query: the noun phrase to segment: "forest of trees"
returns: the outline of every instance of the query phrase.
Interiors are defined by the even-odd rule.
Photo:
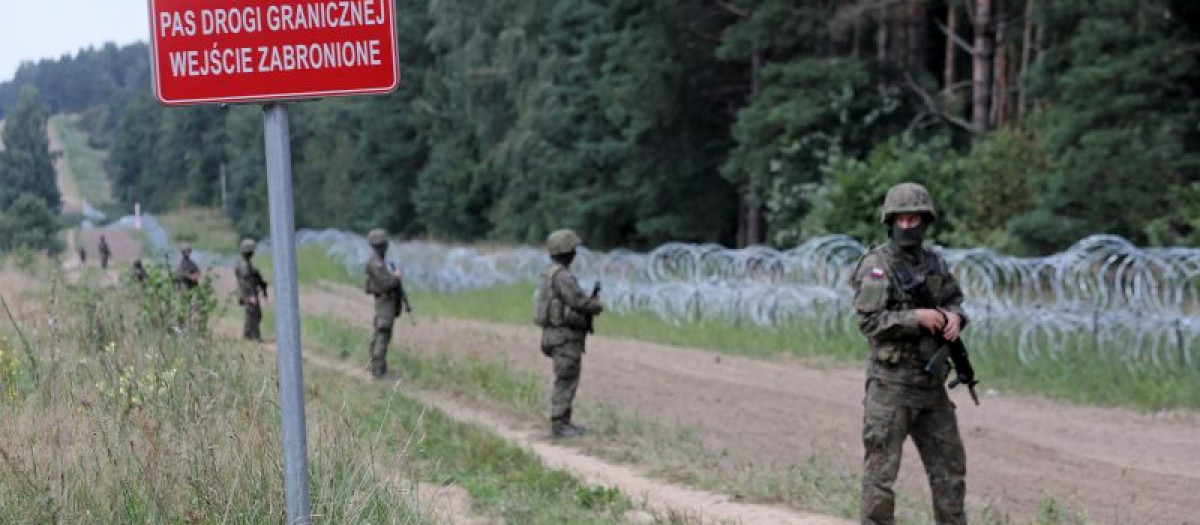
[[[4,147],[0,152],[0,253],[16,249],[45,250],[56,253],[62,249],[56,235],[58,226],[55,216],[61,204],[46,129],[48,115],[35,88],[27,85],[22,88],[10,110],[6,112],[0,140]]]
[[[393,95],[298,103],[291,110],[297,219],[299,227],[386,228],[407,237],[538,242],[554,227],[574,227],[594,247],[645,247],[672,240],[787,246],[814,235],[841,231],[868,241],[881,237],[876,209],[887,186],[904,179],[927,183],[944,212],[936,240],[953,246],[988,246],[1014,253],[1048,253],[1097,231],[1121,235],[1143,245],[1200,244],[1200,3],[1183,0],[398,0],[402,87]],[[50,111],[83,112],[95,145],[111,148],[109,173],[117,200],[160,211],[183,205],[221,206],[245,235],[267,233],[261,111],[256,106],[161,108],[151,96],[147,47],[87,49],[73,57],[24,64],[12,82],[0,85],[0,112],[12,113],[22,85],[36,85]]]

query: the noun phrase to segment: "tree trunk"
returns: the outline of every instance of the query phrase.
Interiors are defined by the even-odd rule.
[[[925,49],[926,15],[926,5],[925,0],[912,0],[909,7],[908,20],[907,50],[908,56],[906,61],[908,71],[924,71]]]
[[[949,95],[951,88],[956,79],[956,52],[957,46],[953,37],[957,32],[958,20],[958,11],[955,3],[951,1],[948,6],[947,21],[947,33],[945,45],[945,61],[943,73],[943,90]]]
[[[1031,60],[1031,53],[1033,45],[1033,23],[1034,0],[1026,0],[1024,27],[1022,42],[1022,54],[1017,78],[1018,84],[1018,121],[1024,121],[1026,109],[1026,95],[1025,78],[1027,74]]]
[[[1008,75],[1007,44],[1006,40],[1007,23],[1003,17],[1004,5],[1004,0],[996,0],[997,21],[995,39],[993,63],[992,62],[993,73],[992,104],[989,123],[991,127],[1000,127],[1006,123],[1008,110],[1007,104],[1009,79]]]
[[[989,33],[992,17],[992,0],[976,0],[976,15],[974,21],[974,35],[973,66],[972,82],[973,86],[972,123],[975,133],[983,133],[989,129],[989,116],[988,105],[990,98],[991,78],[991,61],[993,53],[993,43]]]
[[[747,174],[748,185],[746,193],[743,197],[743,215],[739,223],[738,243],[739,247],[762,243],[762,210],[761,181],[763,177],[762,173],[752,172]],[[755,98],[761,90],[760,75],[760,70],[762,66],[762,52],[756,49],[751,56],[751,101]]]
[[[887,63],[888,53],[888,18],[886,9],[880,9],[877,15],[876,39],[876,60],[881,67]]]

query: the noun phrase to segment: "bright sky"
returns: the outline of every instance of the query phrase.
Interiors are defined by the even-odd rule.
[[[149,38],[148,11],[149,0],[0,0],[0,82],[11,80],[21,62],[60,57],[64,54],[74,54],[80,49],[90,45],[98,47],[109,41],[122,45]]]

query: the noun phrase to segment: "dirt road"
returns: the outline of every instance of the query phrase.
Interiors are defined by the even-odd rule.
[[[1200,414],[1184,411],[1148,415],[1122,409],[1080,407],[1029,397],[985,396],[982,407],[974,407],[961,391],[955,397],[969,460],[968,504],[976,510],[989,507],[1022,522],[1032,518],[1047,493],[1086,513],[1091,521],[1101,523],[1197,523],[1200,509]],[[643,417],[696,429],[707,445],[758,465],[804,465],[811,455],[833,456],[856,470],[861,457],[862,372],[854,369],[811,369],[797,364],[746,359],[706,351],[596,336],[589,345],[581,394],[582,402],[636,408]],[[420,353],[486,354],[549,375],[549,365],[537,350],[538,334],[533,328],[463,320],[444,320],[398,325],[398,340]],[[368,306],[356,289],[330,287],[306,292],[301,304],[308,312],[351,320],[369,319]],[[929,496],[914,448],[908,446],[899,489],[926,502]]]

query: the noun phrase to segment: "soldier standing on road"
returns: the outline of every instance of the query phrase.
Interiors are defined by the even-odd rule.
[[[579,384],[586,337],[591,330],[593,317],[603,311],[596,289],[590,296],[583,291],[569,268],[582,241],[573,231],[564,229],[550,233],[547,242],[547,248],[553,263],[543,274],[536,301],[534,323],[543,328],[541,346],[542,353],[553,360],[554,383],[552,396],[551,423],[553,437],[574,437],[584,433],[584,429],[571,423],[572,404]]]
[[[389,245],[388,234],[382,229],[373,229],[368,233],[367,240],[374,253],[365,266],[366,281],[365,286],[366,293],[375,296],[375,313],[373,323],[374,332],[370,350],[370,372],[375,379],[383,379],[387,373],[386,355],[393,332],[394,320],[401,315],[401,308],[411,312],[408,306],[399,269],[389,269],[385,256]]]
[[[238,284],[239,297],[238,301],[245,309],[245,315],[243,335],[246,340],[261,341],[260,324],[262,315],[259,294],[260,290],[263,299],[267,299],[267,284],[258,269],[254,267],[251,260],[256,250],[256,243],[251,239],[245,239],[241,241],[240,248],[241,259],[236,263],[235,272]]]
[[[80,261],[80,266],[86,266],[87,253],[85,248],[81,243],[78,249],[78,253]]]
[[[941,344],[939,336],[953,342],[968,322],[962,308],[963,294],[942,258],[922,245],[925,231],[938,217],[927,189],[917,183],[901,183],[888,190],[881,212],[881,221],[889,227],[889,241],[866,252],[852,277],[858,323],[870,346],[864,409],[863,440],[865,451],[860,513],[863,524],[894,524],[894,482],[900,467],[903,442],[911,435],[929,478],[936,524],[966,524],[964,509],[966,459],[953,405],[944,386],[946,377],[933,377],[922,370]],[[939,308],[917,308],[908,285],[923,280]]]
[[[199,285],[200,279],[200,270],[190,257],[192,250],[191,245],[186,243],[181,246],[181,258],[177,266],[174,278],[178,287],[182,290],[190,290]]]
[[[101,260],[101,265],[103,269],[106,269],[109,260],[111,256],[110,248],[106,241],[104,235],[101,235],[99,239],[98,250]]]

